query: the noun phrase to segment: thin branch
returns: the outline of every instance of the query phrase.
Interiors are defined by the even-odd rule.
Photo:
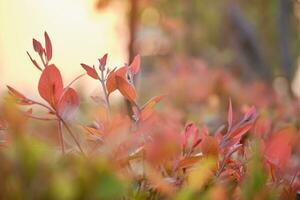
[[[27,99],[30,101],[34,104],[40,105],[41,106],[49,110],[50,112],[55,113],[56,113],[55,110],[54,110],[50,107],[42,103],[35,101],[31,99]]]
[[[55,121],[59,119],[53,118],[54,119],[48,118],[46,118],[34,116],[24,113],[24,115],[30,118],[38,120],[47,121]]]
[[[39,54],[41,60],[45,68],[48,66],[48,62],[46,63],[42,55]]]
[[[98,80],[100,81],[102,88],[102,89],[104,93],[106,103],[109,110],[110,110],[111,106],[110,108],[110,104],[108,95],[105,84],[104,70],[101,70],[101,78],[97,72]],[[94,65],[93,68],[95,69]]]
[[[58,123],[59,137],[60,144],[61,146],[62,154],[65,155],[65,151],[64,142],[62,128],[62,124],[61,119]]]
[[[71,136],[75,142],[77,146],[83,155],[86,156],[79,142],[68,125],[67,124],[61,117],[60,118],[59,116],[60,120],[68,132]]]
[[[87,74],[85,73],[83,74],[82,74],[78,76],[65,87],[66,88],[68,88],[75,82],[85,75]]]

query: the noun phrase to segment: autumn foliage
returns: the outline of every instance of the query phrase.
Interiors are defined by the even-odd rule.
[[[5,97],[0,109],[1,144],[0,149],[0,174],[1,180],[0,199],[295,199],[297,193],[300,189],[299,130],[297,122],[290,120],[297,117],[298,100],[291,100],[289,104],[284,104],[276,92],[263,83],[254,83],[250,86],[239,82],[231,75],[221,70],[212,69],[208,70],[203,63],[193,62],[192,67],[177,67],[176,75],[165,69],[154,69],[155,77],[145,77],[144,91],[138,92],[134,83],[134,77],[139,75],[142,67],[141,56],[137,55],[132,62],[118,68],[109,68],[109,55],[102,56],[95,65],[81,63],[83,74],[78,76],[70,83],[66,84],[58,67],[50,61],[53,55],[51,40],[45,31],[44,44],[33,38],[33,47],[38,59],[27,53],[31,62],[41,73],[36,91],[44,101],[37,101],[11,86],[7,86],[9,95]],[[85,75],[95,80],[95,85],[101,89],[101,95],[90,98],[94,102],[87,108],[82,108],[80,101],[81,95],[72,85]],[[130,103],[131,113],[112,103],[112,93],[118,93]],[[214,110],[215,120],[206,120],[205,116],[213,115],[207,109]],[[159,92],[152,97],[147,98],[153,92]]]

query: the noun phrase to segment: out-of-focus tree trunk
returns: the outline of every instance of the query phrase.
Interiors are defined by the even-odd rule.
[[[236,50],[237,53],[243,67],[243,73],[247,79],[259,78],[266,81],[271,82],[272,78],[271,70],[267,63],[263,54],[263,48],[260,44],[259,39],[256,34],[255,28],[251,24],[245,16],[241,9],[237,6],[233,4],[230,4],[227,9],[227,15],[229,24],[228,31],[231,38],[232,44]]]
[[[199,47],[197,46],[198,42],[195,36],[195,27],[198,26],[199,26],[199,20],[202,20],[196,17],[198,16],[197,12],[197,5],[195,0],[184,0],[182,1],[183,9],[183,18],[186,26],[185,27],[185,37],[184,35],[185,49],[186,53],[190,56],[197,56],[199,52],[198,51]]]
[[[137,28],[138,22],[138,0],[130,0],[130,8],[128,16],[128,21],[129,35],[128,52],[128,63],[130,63],[133,59],[136,53],[135,50],[134,46],[134,42],[136,35]]]
[[[129,4],[128,23],[129,38],[128,47],[128,65],[131,62],[136,54],[134,44],[136,38],[136,34],[138,25],[138,1],[140,0],[129,0]],[[125,102],[127,111],[130,116],[132,116],[133,112],[132,114],[131,104],[127,99]],[[136,76],[134,79],[134,84],[136,84]]]
[[[292,11],[292,1],[290,0],[278,0],[278,22],[279,42],[280,58],[282,69],[282,71],[288,80],[291,82],[293,77],[293,60],[291,52],[291,46],[290,42],[291,34],[291,26],[290,22]]]

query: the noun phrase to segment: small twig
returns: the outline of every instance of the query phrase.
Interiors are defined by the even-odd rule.
[[[40,117],[34,116],[24,113],[24,115],[30,118],[38,120],[47,121],[56,121],[59,119],[53,118],[54,119]]]
[[[101,76],[99,76],[98,72],[97,74],[98,78],[101,84],[103,92],[104,92],[105,99],[107,106],[109,109],[109,111],[111,107],[110,106],[109,98],[108,95],[105,84],[104,70],[100,70],[101,72]],[[93,68],[95,69],[94,65]]]
[[[87,74],[85,73],[83,74],[82,74],[78,76],[65,87],[66,88],[68,88],[75,82],[85,75]]]
[[[48,62],[46,63],[42,55],[39,54],[39,56],[45,68],[48,66]]]
[[[62,124],[61,119],[58,123],[59,137],[60,144],[61,146],[62,154],[65,155],[65,151],[64,142],[62,128]]]
[[[68,132],[71,136],[75,142],[77,146],[83,155],[86,156],[79,142],[68,125],[67,124],[60,116],[59,118],[60,120]]]
[[[30,101],[34,104],[39,105],[49,110],[50,112],[55,113],[55,111],[50,107],[44,104],[31,99],[27,99]]]

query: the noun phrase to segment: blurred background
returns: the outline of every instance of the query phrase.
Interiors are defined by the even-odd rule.
[[[137,52],[143,56],[143,77],[155,73],[154,67],[174,71],[178,65],[195,65],[200,63],[213,69],[221,68],[237,77],[246,84],[254,80],[260,80],[268,84],[273,85],[279,82],[279,87],[284,87],[294,95],[300,96],[298,64],[299,46],[299,32],[300,4],[295,0],[255,0],[251,1],[243,0],[222,0],[216,1],[204,0],[79,0],[0,0],[0,91],[3,92],[7,83],[33,95],[39,73],[32,65],[26,54],[26,50],[33,54],[31,38],[42,40],[44,31],[48,31],[54,47],[54,57],[53,61],[61,70],[64,77],[68,81],[83,72],[79,64],[83,62],[91,65],[97,63],[97,59],[105,53],[109,53],[109,67],[120,66],[132,59]],[[95,90],[94,82],[85,77],[80,84],[88,87],[83,91],[89,94]]]

